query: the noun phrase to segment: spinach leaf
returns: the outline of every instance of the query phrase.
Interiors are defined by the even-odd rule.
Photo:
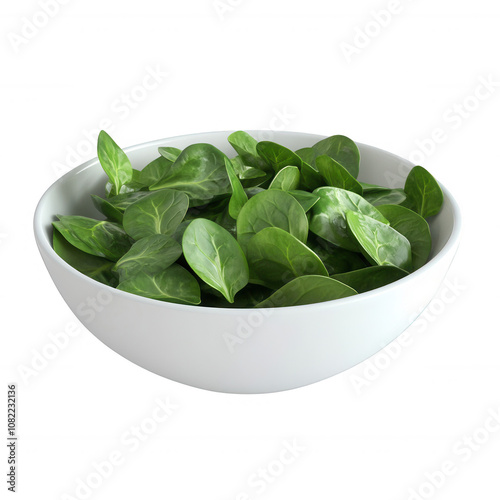
[[[237,292],[247,285],[249,277],[248,265],[244,253],[235,238],[227,231],[214,222],[202,218],[192,221],[185,231],[182,242],[182,246],[185,258],[189,265],[198,276],[209,285],[221,292],[228,301],[232,303]]]
[[[386,189],[384,190],[377,190],[366,193],[364,195],[365,200],[375,206],[383,205],[388,204],[398,205],[404,202],[407,198],[405,193],[403,189]]]
[[[245,189],[249,188],[258,187],[264,188],[268,187],[270,182],[273,177],[273,174],[269,172],[264,172],[264,175],[259,175],[255,172],[263,172],[252,167],[248,167],[243,173],[240,178],[243,185]]]
[[[269,296],[270,291],[268,288],[250,283],[236,295],[234,303],[229,303],[219,292],[203,283],[200,286],[202,290],[202,302],[203,306],[210,307],[235,308],[252,308]]]
[[[315,252],[322,261],[326,268],[330,276],[339,273],[343,273],[367,267],[370,264],[364,259],[360,253],[349,251],[335,246],[323,239],[314,235],[311,235],[308,240],[307,244],[311,250]]]
[[[283,167],[289,166],[302,167],[302,161],[300,157],[288,148],[270,141],[262,141],[257,144],[256,148],[258,153],[274,170],[277,174]]]
[[[315,144],[312,148],[316,156],[326,155],[331,157],[339,163],[355,178],[357,178],[359,173],[360,153],[355,143],[350,139],[341,135],[335,135],[324,139]]]
[[[227,174],[229,178],[233,193],[230,199],[228,208],[229,214],[233,219],[237,219],[239,213],[244,204],[248,201],[248,198],[241,183],[234,170],[232,163],[225,157],[225,163]]]
[[[326,155],[321,155],[316,158],[316,167],[328,186],[341,188],[355,193],[359,195],[363,195],[363,189],[361,185],[342,165],[332,158]]]
[[[312,147],[305,147],[295,151],[295,154],[300,157],[303,161],[311,166],[315,165],[315,162],[317,155],[315,151]]]
[[[171,163],[175,162],[180,155],[182,151],[182,150],[179,149],[174,147],[159,147],[158,150],[159,154],[167,160],[171,162]]]
[[[324,179],[316,167],[316,159],[317,155],[312,147],[298,149],[296,153],[303,161],[301,168],[301,182],[303,187],[311,191],[324,185]]]
[[[265,171],[251,166],[244,165],[242,158],[238,156],[230,160],[236,174],[241,181],[243,186],[246,188],[261,185],[265,183],[272,178],[273,174],[269,171]]]
[[[98,156],[100,164],[107,175],[112,185],[110,195],[116,195],[120,193],[123,186],[132,180],[133,173],[130,161],[125,153],[105,131],[101,131],[98,138]]]
[[[126,190],[130,190],[134,192],[143,190],[147,190],[147,185],[144,184],[141,179],[142,175],[142,171],[136,169],[132,169],[132,180],[126,183],[124,187],[125,187],[129,188]]]
[[[147,190],[147,186],[141,182],[141,176],[142,172],[136,169],[132,169],[132,180],[123,185],[120,190],[120,194],[125,194],[138,192]],[[107,182],[105,186],[105,192],[107,197],[114,197],[114,186],[111,182]]]
[[[136,191],[138,192],[125,193],[115,196],[111,197],[107,199],[108,203],[109,203],[119,211],[123,212],[131,205],[137,201],[151,194],[150,192],[146,191]]]
[[[226,194],[217,195],[213,197],[213,198],[209,200],[205,199],[200,199],[190,198],[189,201],[189,207],[192,208],[202,209],[203,208],[209,206],[213,203],[216,203],[222,201],[220,200],[225,200],[229,201],[229,196],[227,196],[231,193],[224,193]]]
[[[366,183],[361,181],[359,182],[363,189],[363,195],[370,193],[373,193],[379,191],[385,191],[388,189],[387,187],[369,183]]]
[[[240,180],[252,180],[259,179],[259,182],[263,182],[263,178],[264,179],[270,178],[270,174],[262,170],[251,167],[247,167],[245,166],[240,174]],[[248,186],[251,187],[253,186]]]
[[[53,233],[53,247],[56,253],[66,262],[75,269],[89,277],[104,284],[114,287],[118,284],[118,279],[116,274],[113,270],[115,263],[106,259],[89,254],[78,249],[67,241],[55,227]]]
[[[409,273],[397,267],[389,265],[385,265],[381,266],[373,266],[340,274],[333,275],[333,278],[344,283],[354,289],[359,293],[361,293],[375,289],[384,286],[400,279],[408,275]]]
[[[254,169],[252,167],[245,166],[243,161],[241,157],[239,155],[235,157],[230,159],[229,159],[236,174],[240,179],[242,174],[246,169],[250,168]],[[253,170],[259,171],[257,168]]]
[[[249,199],[258,194],[266,190],[261,187],[257,186],[254,187],[249,188],[245,188],[245,192],[247,195]]]
[[[100,197],[96,195],[91,195],[92,202],[97,210],[104,215],[111,221],[117,223],[122,224],[123,220],[123,213],[119,210],[111,203],[107,200]]]
[[[443,193],[439,185],[432,175],[424,168],[420,166],[415,166],[410,172],[406,180],[404,190],[408,197],[408,202],[407,206],[425,218],[436,215],[440,212],[444,198]]]
[[[324,185],[325,182],[321,175],[317,170],[307,163],[303,162],[301,169],[301,183],[303,187],[311,191]]]
[[[310,225],[310,229],[312,232],[333,244],[350,251],[359,251],[356,241],[352,239],[347,230],[346,216],[346,212],[350,210],[355,211],[374,218],[384,223],[389,223],[378,210],[360,196],[352,192],[340,188],[330,187],[322,187],[315,190],[313,193],[321,198],[312,208],[312,217]]]
[[[121,281],[129,279],[134,275],[143,272],[150,274],[156,274],[167,268],[176,261],[182,255],[182,249],[179,243],[171,237],[161,234],[157,234],[145,237],[134,243],[130,249],[116,264],[115,269],[118,273]]]
[[[291,234],[304,243],[307,241],[308,229],[308,224],[307,217],[303,209],[299,203],[293,196],[284,191],[276,190],[267,190],[261,192],[250,198],[248,202],[244,205],[237,219],[237,229],[238,241],[245,252],[251,238],[258,232],[267,227],[277,227],[283,229]]]
[[[317,202],[321,198],[313,194],[303,190],[291,190],[287,192],[292,195],[301,205],[305,212],[308,212]]]
[[[341,282],[331,278],[323,276],[314,276],[311,275],[298,277],[286,284],[265,300],[259,303],[256,307],[262,308],[273,307],[283,307],[301,305],[305,305],[328,301],[351,296],[358,294],[355,290]]]
[[[277,227],[268,227],[257,233],[249,242],[247,255],[251,273],[261,282],[272,288],[277,288],[297,277],[307,275],[319,275],[328,276],[328,272],[319,257],[303,243],[289,233]]]
[[[286,166],[279,171],[275,176],[270,185],[268,189],[277,189],[285,191],[289,191],[298,189],[300,182],[300,172],[298,168],[294,166]]]
[[[192,199],[209,201],[219,195],[231,193],[231,187],[227,173],[225,163],[226,156],[219,150],[213,146],[208,144],[194,144],[184,149],[177,159],[171,166],[167,175],[156,183],[150,186],[151,191],[166,188],[174,189],[185,192]]]
[[[84,252],[116,262],[130,249],[132,243],[129,237],[120,225],[112,222],[97,220],[81,216],[58,216],[59,220],[52,223],[53,225],[69,243]]]
[[[429,225],[425,219],[411,210],[399,205],[380,205],[378,209],[394,229],[407,238],[410,243],[412,256],[413,270],[417,270],[427,262],[431,251],[432,245],[431,235]]]
[[[254,138],[244,131],[237,131],[229,135],[228,141],[241,158],[242,162],[247,166],[266,171],[270,171],[270,166],[260,157],[257,151],[257,146],[258,142]]]
[[[412,268],[411,253],[411,247],[409,241],[401,234],[391,227],[368,216],[348,210],[347,213],[347,220],[349,231],[357,241],[362,252],[371,263],[375,265],[392,265],[400,268],[411,273]]]
[[[122,282],[117,286],[117,289],[148,298],[181,304],[190,304],[197,305],[201,302],[199,285],[195,277],[187,270],[177,264],[174,264],[157,274],[150,274],[146,272],[142,272],[135,274],[129,279]]]
[[[189,200],[186,194],[180,191],[164,189],[160,191],[152,193],[129,206],[125,211],[123,217],[123,223],[125,231],[136,240],[156,234],[160,234],[171,235],[183,219],[187,211],[189,204]]]
[[[169,160],[162,156],[160,156],[145,166],[143,170],[141,171],[140,180],[145,186],[150,186],[160,181],[164,177],[168,174],[169,170],[173,163],[173,162]]]

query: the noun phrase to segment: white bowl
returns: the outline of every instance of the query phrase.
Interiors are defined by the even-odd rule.
[[[35,214],[34,227],[37,244],[50,275],[65,301],[83,324],[103,343],[132,362],[169,379],[200,388],[231,393],[263,393],[293,389],[328,378],[363,361],[390,343],[410,325],[432,299],[445,276],[458,247],[461,222],[459,208],[450,193],[444,188],[444,203],[441,213],[430,221],[433,243],[433,248],[430,261],[414,273],[394,283],[360,295],[317,304],[271,309],[223,309],[167,303],[137,296],[109,287],[91,279],[72,268],[55,253],[51,243],[54,214],[98,216],[91,202],[90,193],[102,193],[105,176],[96,158],[69,172],[53,184],[41,198]],[[401,187],[412,164],[392,154],[370,146],[358,144],[361,155],[360,179],[365,182],[387,185],[397,178]],[[141,168],[156,157],[158,146],[175,146],[181,148],[200,142],[211,143],[226,153],[234,154],[227,141],[230,132],[214,132],[158,140],[126,149],[134,167]],[[325,137],[304,133],[251,131],[254,136],[270,138],[294,150],[311,145]]]

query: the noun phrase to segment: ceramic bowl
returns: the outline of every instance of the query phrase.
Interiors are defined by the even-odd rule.
[[[41,198],[35,213],[34,227],[37,244],[49,273],[62,296],[79,320],[103,343],[132,362],[166,378],[203,389],[232,393],[264,393],[292,389],[325,379],[356,365],[374,354],[395,339],[411,324],[433,298],[444,278],[458,247],[460,228],[460,213],[456,202],[444,186],[444,203],[441,213],[430,220],[433,246],[430,261],[417,271],[394,283],[356,296],[316,304],[272,309],[224,309],[166,303],[130,294],[99,283],[73,269],[54,252],[51,243],[52,232],[51,225],[55,214],[75,214],[98,217],[89,195],[102,192],[105,176],[98,162],[94,159],[74,169],[55,182]],[[386,151],[358,143],[361,156],[359,179],[365,182],[400,188],[413,164]],[[125,149],[134,167],[141,168],[156,157],[158,146],[173,146],[181,148],[200,142],[211,143],[228,154],[234,154],[226,139],[230,132],[212,132],[159,140]],[[305,133],[249,131],[255,137],[273,140],[295,150],[312,145],[324,137]]]

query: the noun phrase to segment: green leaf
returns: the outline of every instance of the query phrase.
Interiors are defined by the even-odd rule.
[[[301,182],[304,188],[308,190],[313,191],[319,187],[324,186],[325,182],[323,178],[319,172],[313,167],[304,161],[301,168]]]
[[[208,307],[237,308],[252,308],[269,296],[270,290],[266,287],[253,284],[249,284],[237,294],[233,303],[229,303],[222,294],[209,286],[202,283],[201,287],[202,291],[202,305]]]
[[[361,182],[359,182],[363,189],[363,195],[370,193],[373,193],[379,191],[385,191],[388,189],[387,187],[374,184],[366,183],[359,181]]]
[[[112,261],[83,252],[69,243],[55,227],[53,233],[53,247],[56,253],[66,262],[78,271],[95,280],[107,285],[114,287],[117,285],[118,281],[116,273],[114,273],[113,268],[115,264]]]
[[[358,148],[352,140],[342,135],[335,135],[322,140],[315,144],[312,148],[316,156],[326,155],[331,157],[343,166],[354,178],[358,178],[359,170],[360,156]]]
[[[112,222],[102,221],[80,216],[58,216],[59,221],[52,222],[54,226],[69,243],[84,252],[116,262],[130,249],[132,243],[129,237],[120,225]]]
[[[247,168],[253,168],[253,167],[244,166],[244,163],[242,159],[239,155],[235,157],[230,159],[229,159],[236,174],[240,179],[242,174]],[[257,170],[259,169],[254,169]]]
[[[145,237],[133,244],[129,251],[116,263],[115,270],[119,273],[120,281],[128,280],[134,275],[140,272],[145,272],[149,274],[156,274],[172,265],[182,255],[182,249],[179,243],[171,237],[161,234],[154,235]]]
[[[255,306],[260,308],[275,307],[283,307],[301,305],[305,305],[328,301],[351,296],[358,294],[354,289],[332,278],[321,276],[313,276],[312,275],[299,277],[286,284],[267,299]]]
[[[162,156],[160,156],[145,166],[143,170],[141,171],[140,180],[145,186],[150,186],[160,181],[163,177],[167,176],[171,167],[173,162],[167,159]]]
[[[238,156],[230,160],[236,174],[241,181],[243,186],[246,188],[260,185],[266,182],[272,178],[272,173],[256,168],[249,166],[244,165],[243,161],[240,156]]]
[[[158,150],[159,154],[167,160],[173,163],[175,162],[182,152],[183,151],[179,149],[174,147],[159,147]]]
[[[111,195],[116,195],[120,193],[123,186],[132,180],[133,173],[131,163],[127,156],[123,151],[105,131],[101,130],[98,139],[98,156],[100,164],[107,175],[112,185]]]
[[[317,156],[316,152],[315,151],[312,147],[305,147],[295,151],[295,154],[300,157],[303,161],[311,166],[315,164],[315,160]]]
[[[398,205],[404,202],[407,198],[405,193],[403,189],[387,189],[383,190],[375,190],[364,194],[365,200],[375,206],[384,205],[389,204]]]
[[[322,187],[315,190],[313,194],[317,195],[321,199],[312,207],[312,218],[310,224],[310,231],[339,247],[352,251],[359,251],[357,243],[352,239],[347,230],[346,212],[350,210],[355,211],[374,218],[384,223],[388,224],[388,222],[378,210],[360,196],[352,192],[340,188],[330,187]]]
[[[136,191],[138,192],[125,193],[115,196],[108,198],[107,201],[109,203],[119,211],[123,212],[131,205],[137,201],[151,194],[150,192],[146,191]]]
[[[319,275],[328,276],[328,272],[319,257],[301,241],[282,229],[275,227],[269,227],[262,230],[252,237],[248,245],[248,261],[251,274],[261,282],[272,288],[277,288],[297,277],[307,275]]]
[[[130,236],[136,240],[156,234],[171,235],[183,219],[187,211],[189,204],[189,200],[186,194],[175,190],[166,189],[152,193],[129,206],[124,212],[123,221],[125,230]]]
[[[121,186],[120,190],[120,194],[135,193],[135,192],[144,191],[147,189],[147,186],[141,182],[141,171],[132,168],[132,180]],[[114,197],[114,186],[111,182],[107,182],[105,186],[105,192],[107,197]]]
[[[425,219],[411,210],[399,205],[382,205],[377,208],[389,222],[393,228],[407,238],[411,246],[413,270],[417,270],[427,262],[432,248],[432,240],[429,225]]]
[[[248,180],[259,179],[261,180],[265,178],[269,178],[269,173],[259,169],[257,169],[253,167],[247,167],[245,166],[241,172],[240,175],[240,179],[243,180]]]
[[[291,190],[287,192],[292,195],[301,205],[305,212],[307,212],[319,201],[320,197],[306,191],[302,190]]]
[[[167,176],[162,178],[160,181],[150,186],[150,190],[156,190],[164,188],[170,188],[185,192],[191,199],[202,200],[206,200],[205,203],[213,199],[219,195],[231,193],[231,187],[225,165],[225,160],[226,156],[219,150],[213,146],[208,144],[194,144],[184,149],[177,159],[171,166]]]
[[[286,166],[279,171],[275,176],[270,185],[268,189],[277,189],[285,191],[289,191],[298,189],[300,182],[300,171],[297,167],[293,166]]]
[[[132,180],[128,182],[125,186],[131,189],[135,192],[136,191],[146,190],[147,186],[141,181],[142,171],[136,169],[132,169]]]
[[[228,208],[229,214],[233,219],[237,219],[239,213],[244,204],[249,200],[240,181],[235,172],[231,162],[225,157],[225,164],[230,183],[233,191],[229,204]]]
[[[245,192],[247,195],[249,199],[258,194],[266,190],[261,187],[255,186],[256,187],[246,188],[245,187]]]
[[[436,215],[440,212],[444,198],[443,193],[438,183],[432,175],[424,168],[420,166],[415,166],[410,172],[406,180],[404,190],[408,197],[408,202],[407,206],[425,218]]]
[[[412,271],[411,248],[409,241],[397,231],[391,227],[368,216],[362,214],[358,212],[347,211],[347,221],[349,230],[358,243],[362,252],[371,263],[375,265],[390,265],[395,266],[410,272]]]
[[[123,213],[107,200],[100,197],[96,195],[91,195],[92,202],[97,210],[104,215],[111,221],[122,225],[123,219]]]
[[[270,141],[262,141],[257,144],[256,148],[259,156],[265,160],[267,164],[271,166],[276,173],[286,166],[302,167],[302,161],[300,157],[288,148]]]
[[[375,289],[384,286],[400,279],[408,275],[409,273],[397,267],[387,265],[382,266],[373,266],[340,274],[333,275],[333,278],[349,286],[354,289],[359,293],[361,293]]]
[[[247,285],[249,277],[248,265],[244,253],[235,238],[227,231],[214,222],[204,219],[195,219],[185,230],[182,242],[182,246],[185,258],[189,265],[198,276],[209,285],[222,293],[228,302],[232,303],[237,292]]]
[[[306,214],[297,200],[291,195],[284,191],[276,190],[265,190],[250,198],[248,202],[244,205],[237,219],[237,235],[238,241],[245,252],[251,238],[258,232],[267,227],[277,227],[283,229],[291,234],[304,243],[307,241],[308,229],[308,223]]]
[[[361,185],[342,165],[332,158],[326,155],[321,155],[316,158],[316,167],[328,186],[340,188],[353,192],[359,195],[363,195],[363,189]]]
[[[264,176],[255,174],[255,172],[263,172],[252,167],[248,167],[246,171],[242,175],[240,178],[243,185],[245,189],[256,187],[267,187],[273,177],[273,174],[269,172],[264,172]]]
[[[169,302],[183,304],[192,304],[197,305],[201,302],[199,285],[195,277],[187,270],[177,264],[174,264],[157,274],[151,274],[143,272],[134,275],[129,279],[120,283],[117,287],[117,289],[148,298]]]
[[[339,273],[343,273],[366,267],[368,264],[364,259],[360,253],[349,251],[333,245],[327,241],[315,235],[310,235],[307,244],[318,256],[322,261],[326,268],[330,276]]]
[[[228,136],[228,141],[241,158],[244,165],[269,172],[270,168],[269,165],[261,158],[257,152],[257,146],[258,142],[254,138],[244,131],[237,131]]]
[[[214,196],[213,198],[209,200],[205,199],[198,199],[190,198],[189,201],[189,207],[192,208],[201,209],[205,209],[203,208],[209,206],[213,203],[216,203],[222,200],[227,200],[228,203],[229,199],[229,196],[227,196],[231,193],[224,193],[226,194]]]
[[[303,148],[296,151],[296,154],[302,159],[301,174],[301,184],[307,189],[311,191],[324,185],[324,180],[323,178],[315,166],[316,154],[312,147],[307,148]]]

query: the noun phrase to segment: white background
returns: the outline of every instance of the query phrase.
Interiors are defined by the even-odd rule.
[[[1,149],[2,184],[0,233],[2,349],[1,426],[5,425],[6,384],[16,381],[19,395],[19,458],[18,499],[84,498],[76,485],[90,477],[97,482],[93,463],[107,461],[111,453],[121,453],[123,460],[101,484],[87,493],[89,498],[203,499],[207,500],[282,499],[499,499],[500,433],[487,417],[500,412],[497,268],[500,86],[498,10],[492,0],[400,0],[325,1],[269,0],[176,1],[144,0],[59,0],[47,21],[38,0],[3,0],[0,48]],[[95,133],[103,123],[121,146],[187,133],[217,130],[273,128],[332,135],[340,133],[422,163],[456,196],[464,212],[463,242],[444,286],[421,320],[408,329],[405,346],[394,342],[393,359],[381,354],[334,378],[297,390],[268,395],[243,396],[212,393],[173,383],[133,365],[104,346],[82,327],[50,360],[40,360],[55,334],[79,325],[55,289],[38,254],[31,229],[33,211],[42,192],[66,170],[95,156]],[[157,398],[168,398],[179,407],[134,450],[124,434],[153,415]],[[285,441],[300,448],[292,464],[278,465]],[[138,89],[148,72],[155,70],[159,81],[144,92]],[[272,482],[255,483],[255,474],[270,467]],[[5,479],[7,449],[1,446],[0,469]],[[446,461],[453,474],[435,474]],[[3,478],[0,485],[2,499],[7,486]],[[138,98],[124,105],[127,94]],[[439,487],[426,483],[430,474]]]

